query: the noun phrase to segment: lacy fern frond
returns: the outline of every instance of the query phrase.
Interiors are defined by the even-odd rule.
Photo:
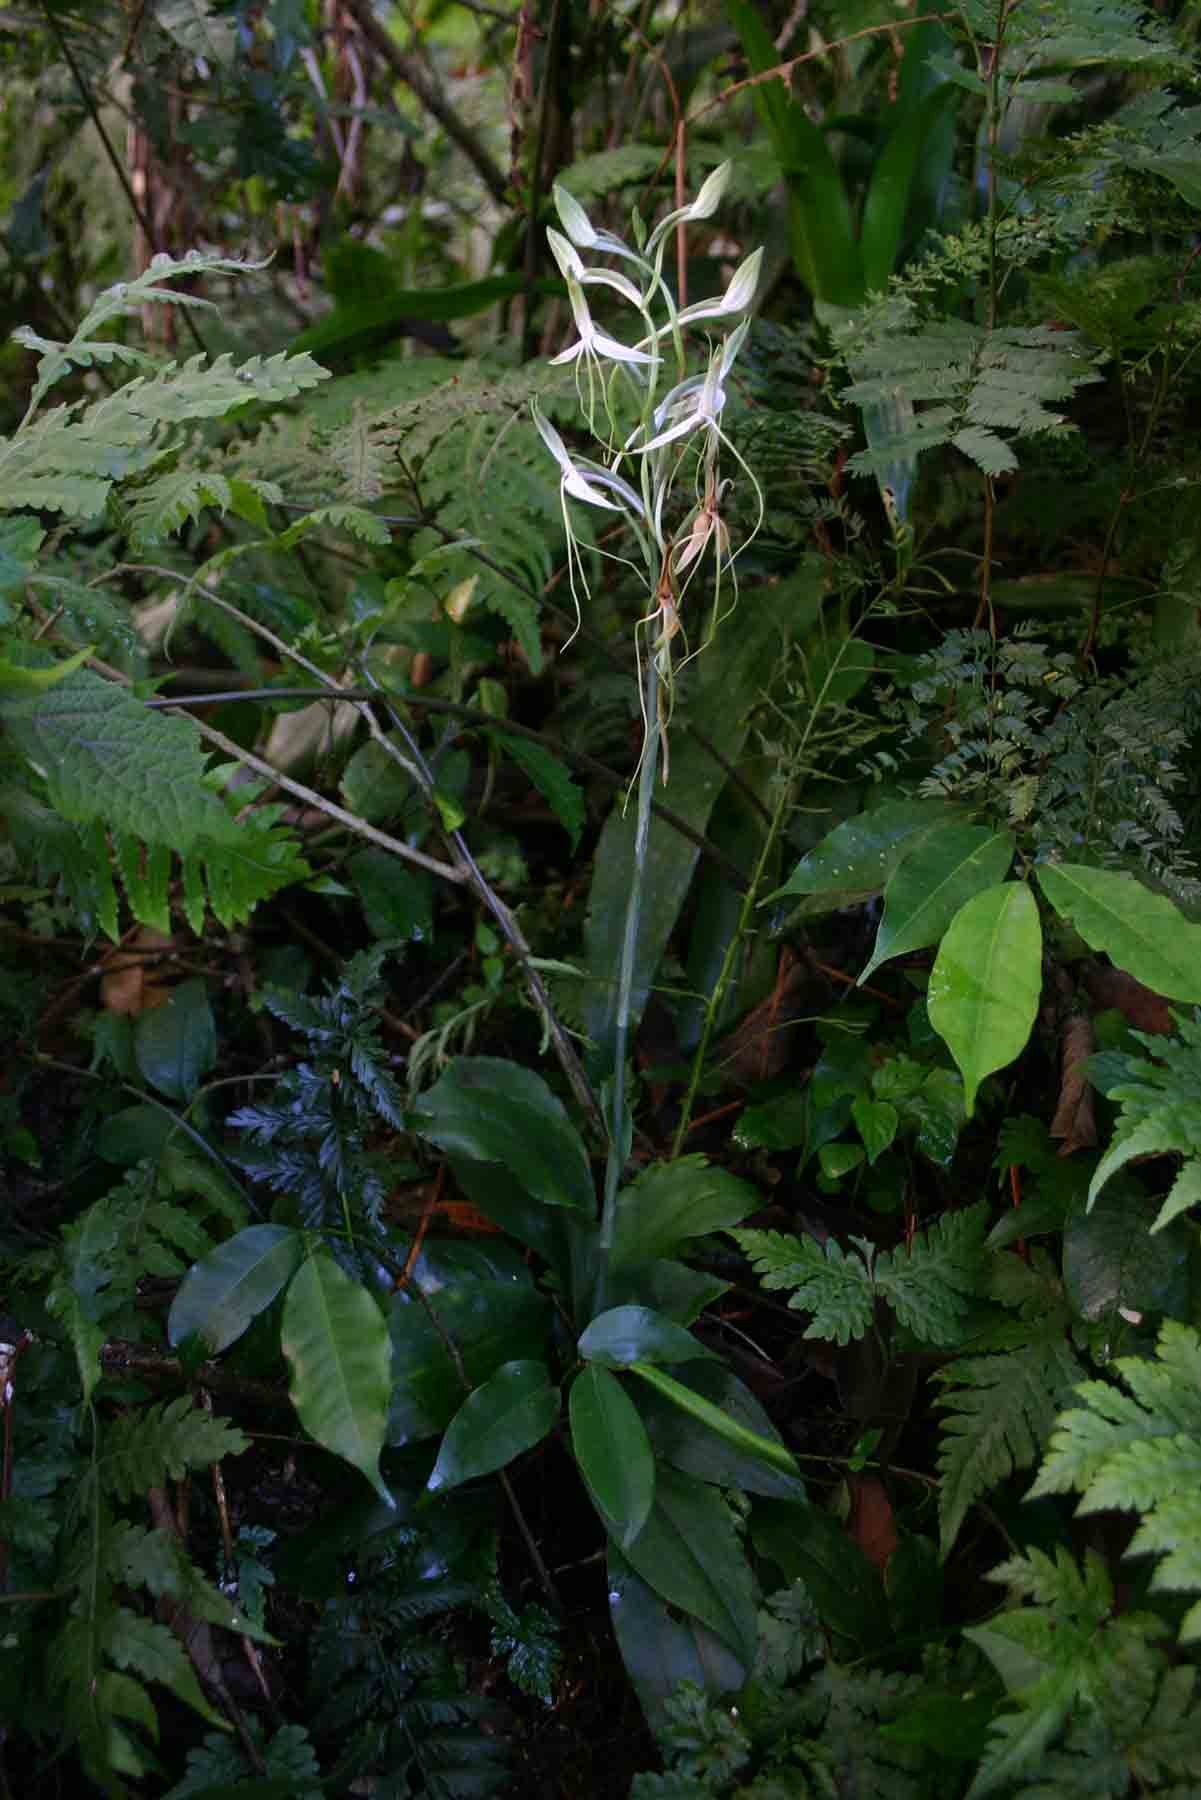
[[[129,898],[145,921],[166,928],[168,864],[164,852],[177,851],[184,865],[184,909],[195,929],[203,923],[205,884],[214,912],[227,926],[247,917],[257,902],[309,873],[294,839],[277,828],[281,807],[244,821],[210,788],[200,743],[187,723],[152,712],[117,686],[82,668],[39,695],[0,698],[0,717],[10,737],[44,781],[48,797],[61,818],[86,829],[81,843],[95,856],[102,856],[103,827],[110,828]],[[102,871],[95,897],[103,929],[117,936],[116,906],[111,877]],[[147,844],[150,858],[141,865],[136,845]]]
[[[355,1202],[374,1220],[387,1194],[386,1168],[367,1146],[373,1128],[381,1120],[394,1130],[406,1129],[402,1096],[379,1039],[375,1005],[386,950],[381,948],[351,957],[340,977],[320,998],[267,988],[261,1004],[305,1038],[310,1056],[282,1077],[271,1101],[236,1111],[228,1123],[247,1136],[233,1158],[247,1173],[279,1192],[291,1192],[307,1224],[318,1225],[336,1203]]]
[[[237,1456],[249,1447],[250,1440],[238,1429],[197,1407],[188,1394],[167,1402],[157,1403],[114,1419],[107,1427],[94,1469],[101,1490],[119,1501],[129,1499],[171,1479],[180,1480],[193,1468],[205,1468],[225,1457]]]
[[[127,520],[132,547],[139,552],[156,547],[210,506],[222,513],[229,512],[261,528],[267,527],[265,503],[277,504],[283,500],[283,491],[276,482],[227,476],[186,466],[156,476],[129,493]]]
[[[1043,327],[986,329],[962,320],[946,319],[917,324],[908,306],[895,304],[890,322],[881,321],[871,336],[860,340],[846,358],[853,382],[843,396],[861,407],[875,407],[902,397],[919,408],[913,429],[852,456],[848,466],[859,474],[878,474],[899,459],[950,443],[990,476],[1018,467],[1011,440],[1040,433],[1061,434],[1069,428],[1066,419],[1051,407],[1069,398],[1082,385],[1100,379],[1074,335]]]
[[[62,1323],[75,1352],[85,1402],[99,1379],[99,1352],[106,1335],[142,1336],[142,1327],[134,1303],[140,1282],[146,1275],[180,1278],[193,1261],[208,1254],[217,1242],[201,1221],[214,1212],[238,1226],[246,1221],[239,1198],[216,1175],[182,1152],[168,1151],[158,1166],[146,1162],[129,1171],[123,1180],[63,1228],[55,1272],[47,1296],[47,1310]],[[184,1195],[199,1195],[207,1204],[188,1209],[177,1202]]]
[[[1139,1711],[1139,1696],[1152,1704],[1166,1659],[1154,1643],[1162,1625],[1154,1616],[1130,1612],[1117,1616],[1112,1582],[1099,1555],[1089,1551],[1081,1567],[1063,1545],[1051,1557],[1035,1547],[994,1569],[991,1579],[1005,1583],[1017,1605],[963,1634],[988,1656],[1005,1682],[1015,1711],[1000,1714],[994,1721],[990,1740],[967,1798],[978,1800],[1044,1768],[1046,1752],[1070,1719],[1078,1737],[1099,1735],[1110,1758],[1125,1747],[1112,1733],[1115,1668],[1136,1677],[1125,1703],[1127,1713]],[[1109,1790],[1099,1784],[1096,1792],[1128,1793],[1127,1785]],[[1177,1686],[1165,1696],[1168,1708],[1180,1694]],[[1164,1745],[1166,1760],[1172,1760],[1172,1748]]]
[[[267,359],[256,357],[235,368],[228,353],[211,362],[201,353],[182,365],[170,364],[153,376],[139,376],[101,401],[60,406],[33,420],[0,446],[0,509],[35,508],[85,520],[99,516],[115,483],[148,469],[165,454],[170,445],[161,428],[203,418],[221,418],[247,401],[274,403],[290,399],[328,377],[328,372],[308,357],[282,354]]]
[[[832,1237],[822,1246],[813,1238],[753,1229],[734,1229],[729,1234],[749,1258],[766,1289],[794,1289],[788,1307],[814,1314],[804,1334],[808,1338],[831,1338],[841,1344],[863,1336],[872,1322],[877,1298],[887,1302],[903,1326],[928,1343],[955,1344],[959,1339],[971,1296],[980,1291],[986,1268],[983,1246],[987,1210],[982,1203],[936,1220],[905,1250],[876,1252],[868,1240],[854,1238],[845,1252]]]
[[[991,1273],[991,1297],[1020,1315],[995,1329],[973,1347],[973,1354],[959,1357],[936,1373],[945,1390],[935,1403],[944,1411],[938,1456],[941,1553],[949,1554],[971,1505],[1016,1471],[1032,1467],[1049,1437],[1055,1418],[1083,1371],[1069,1340],[1070,1312],[1049,1262],[1036,1252],[1029,1267],[1010,1256],[995,1256]]]
[[[236,274],[260,270],[263,264],[193,250],[180,259],[162,253],[153,257],[145,270],[130,282],[121,282],[100,293],[68,343],[55,343],[41,338],[24,326],[13,333],[14,340],[41,354],[29,411],[36,409],[45,393],[73,367],[85,368],[117,362],[145,366],[156,360],[147,353],[98,337],[97,333],[118,319],[137,315],[146,305],[159,304],[215,311],[213,303],[187,290],[163,285],[179,277],[194,278],[208,273]]]
[[[1091,1380],[1075,1387],[1076,1405],[1061,1414],[1030,1495],[1078,1491],[1080,1515],[1112,1508],[1138,1511],[1142,1517],[1127,1554],[1162,1557],[1151,1580],[1152,1591],[1201,1591],[1201,1338],[1191,1327],[1172,1321],[1162,1324],[1155,1358],[1123,1357],[1111,1366],[1123,1385]],[[1201,1641],[1201,1602],[1190,1606],[1179,1629],[1182,1642]]]
[[[1093,1175],[1088,1196],[1090,1206],[1107,1181],[1135,1157],[1174,1155],[1185,1159],[1150,1230],[1156,1233],[1187,1209],[1201,1202],[1201,1011],[1195,1011],[1192,1019],[1179,1018],[1177,1038],[1132,1033],[1148,1052],[1144,1057],[1110,1055],[1093,1060],[1099,1067],[1093,1076],[1109,1099],[1120,1103],[1112,1141]]]

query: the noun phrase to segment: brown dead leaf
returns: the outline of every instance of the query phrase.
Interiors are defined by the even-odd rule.
[[[847,1477],[852,1506],[850,1521],[851,1534],[865,1554],[883,1573],[898,1541],[893,1511],[886,1490],[878,1477],[862,1474],[853,1474]]]
[[[1091,1018],[1076,1013],[1066,1020],[1062,1035],[1062,1071],[1059,1101],[1050,1129],[1050,1136],[1061,1140],[1059,1154],[1066,1157],[1078,1150],[1095,1147],[1098,1141],[1093,1100],[1093,1090],[1085,1070],[1086,1061],[1096,1047]]]
[[[795,1025],[810,1008],[806,989],[810,976],[808,964],[796,959],[786,947],[782,952],[777,978],[771,993],[747,1014],[719,1047],[717,1061],[723,1072],[733,1083],[750,1085],[780,1074],[787,1065]]]
[[[147,952],[170,949],[173,939],[148,927],[142,927],[108,958],[100,986],[101,1004],[107,1011],[135,1016],[161,1005],[170,995],[170,987],[162,982],[163,960],[156,958],[148,959]]]
[[[1084,981],[1094,1011],[1119,1010],[1134,1029],[1149,1033],[1168,1035],[1175,1029],[1168,1001],[1125,972],[1095,962],[1086,969]]]

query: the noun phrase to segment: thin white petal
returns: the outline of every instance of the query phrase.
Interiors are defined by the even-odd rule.
[[[555,184],[552,195],[567,237],[579,248],[593,248],[597,239],[597,233],[581,204],[560,184]]]
[[[636,364],[648,364],[653,360],[649,355],[641,351],[627,346],[599,331],[594,329],[591,334],[589,347],[598,355],[618,362]]]
[[[607,498],[582,475],[573,470],[570,474],[565,474],[562,484],[564,491],[576,498],[608,510],[621,510],[618,506]]]
[[[578,252],[568,240],[552,228],[547,229],[547,239],[556,261],[564,277],[580,280],[585,277],[585,269]]]

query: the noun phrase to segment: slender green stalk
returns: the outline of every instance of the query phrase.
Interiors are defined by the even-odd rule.
[[[792,788],[791,782],[782,782],[750,881],[744,893],[737,923],[729,939],[718,976],[706,1007],[701,1037],[693,1057],[688,1087],[672,1144],[670,1159],[674,1161],[680,1154],[689,1129],[696,1097],[712,1039],[734,968],[758,901],[759,890],[790,803]]]
[[[658,712],[659,700],[658,657],[654,652],[647,657],[644,684],[646,736],[639,778],[633,874],[627,908],[618,983],[614,1067],[612,1083],[608,1146],[599,1247],[600,1253],[596,1311],[604,1310],[609,1261],[615,1234],[617,1193],[626,1157],[625,1111],[626,1103],[625,1076],[631,1017],[631,1006],[642,909],[642,900],[654,787],[658,768],[659,744]]]

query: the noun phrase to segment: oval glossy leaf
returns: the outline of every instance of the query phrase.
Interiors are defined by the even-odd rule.
[[[539,1360],[545,1351],[551,1320],[550,1302],[530,1286],[509,1281],[463,1279],[430,1295],[424,1303],[399,1293],[391,1305],[388,1324],[393,1348],[394,1381],[388,1420],[387,1442],[399,1447],[443,1432],[464,1400],[463,1374],[473,1387],[487,1381],[501,1365],[516,1359]],[[462,1366],[462,1375],[447,1345],[454,1344]]]
[[[598,1506],[613,1537],[624,1548],[635,1539],[646,1523],[655,1494],[655,1461],[648,1436],[637,1409],[618,1379],[605,1368],[590,1363],[577,1375],[569,1394],[569,1413],[574,1454],[581,1473]]]
[[[219,1246],[189,1271],[177,1293],[168,1317],[168,1341],[175,1346],[194,1332],[203,1337],[213,1354],[219,1354],[237,1340],[256,1317],[268,1307],[299,1266],[304,1250],[304,1236],[288,1227],[267,1224],[249,1227]]]
[[[667,1725],[666,1703],[675,1697],[681,1681],[689,1681],[706,1693],[712,1703],[742,1687],[751,1669],[696,1618],[679,1615],[635,1573],[617,1547],[610,1541],[608,1560],[608,1595],[612,1623],[625,1668],[652,1729],[660,1730]]]
[[[369,1293],[323,1251],[305,1261],[291,1282],[285,1301],[281,1332],[281,1347],[290,1366],[290,1395],[303,1427],[319,1443],[360,1470],[388,1505],[393,1501],[380,1475],[378,1464],[387,1420],[391,1377],[391,1346],[386,1321]]]
[[[971,1117],[978,1088],[983,1078],[1012,1061],[1024,1048],[1034,1024],[1042,985],[1042,935],[1037,903],[1025,882],[1006,882],[985,890],[966,903],[947,928],[930,979],[927,1001],[930,1022],[949,1047],[963,1077],[965,1113]]]
[[[639,1396],[639,1409],[657,1458],[709,1484],[804,1503],[808,1495],[777,1429],[754,1394],[723,1362],[708,1362],[689,1367],[686,1386],[659,1369],[650,1370],[656,1381]],[[773,1448],[779,1461],[766,1460]]]
[[[803,858],[785,885],[767,898],[772,901],[791,896],[825,897],[829,911],[847,903],[847,896],[865,897],[881,892],[899,862],[919,841],[947,823],[949,809],[939,801],[902,800],[889,803],[842,822]]]
[[[1066,1295],[1083,1319],[1102,1323],[1109,1333],[1121,1332],[1123,1319],[1132,1324],[1148,1313],[1173,1315],[1187,1308],[1189,1236],[1186,1226],[1154,1231],[1159,1201],[1131,1180],[1115,1179],[1100,1196],[1090,1213],[1071,1216],[1065,1227],[1063,1241],[1063,1276]]]
[[[591,1212],[595,1204],[595,1188],[585,1148],[561,1103],[539,1075],[503,1058],[463,1057],[456,1059],[413,1111],[414,1130],[450,1154],[501,1165],[519,1180],[528,1193],[543,1203]]]
[[[216,1060],[216,1034],[205,981],[199,978],[182,983],[163,1004],[139,1015],[134,1026],[134,1053],[139,1068],[146,1081],[173,1100],[190,1101],[203,1075],[213,1068]]]
[[[578,1352],[587,1361],[615,1367],[624,1367],[639,1361],[650,1363],[675,1363],[714,1356],[683,1327],[645,1306],[630,1304],[609,1309],[594,1319],[579,1338]]]
[[[493,1376],[469,1395],[449,1424],[427,1486],[432,1491],[442,1491],[503,1468],[546,1436],[559,1416],[559,1390],[551,1385],[545,1364],[537,1361],[517,1360],[502,1365]]]
[[[1015,843],[1011,832],[995,832],[984,826],[954,824],[942,826],[908,851],[891,876],[885,890],[884,913],[871,959],[859,979],[861,984],[883,961],[935,944],[963,905],[978,892],[1002,880],[1013,857]]]
[[[1107,953],[1116,966],[1167,999],[1195,1004],[1201,1002],[1201,926],[1187,921],[1168,897],[1153,893],[1132,877],[1111,871],[1069,864],[1046,865],[1037,868],[1041,888],[1055,911],[1068,920],[1091,948]]]
[[[749,1667],[754,1663],[758,1640],[756,1607],[751,1572],[728,1508],[716,1490],[662,1465],[657,1472],[655,1500],[644,1528],[623,1553],[634,1569],[665,1601],[704,1623]]]
[[[761,1197],[749,1184],[722,1169],[710,1167],[703,1155],[682,1156],[669,1164],[652,1165],[618,1195],[612,1262],[614,1267],[669,1256],[685,1241],[738,1224],[761,1205]]]

